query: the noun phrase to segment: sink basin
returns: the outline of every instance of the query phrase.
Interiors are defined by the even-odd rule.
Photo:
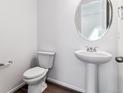
[[[112,58],[112,54],[109,53],[104,51],[90,52],[89,52],[82,50],[77,50],[79,51],[75,51],[75,53],[76,57],[82,61],[87,63],[98,64],[103,64],[109,62]]]

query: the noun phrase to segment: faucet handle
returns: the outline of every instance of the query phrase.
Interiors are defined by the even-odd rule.
[[[96,52],[97,50],[95,46],[93,49],[93,52]]]

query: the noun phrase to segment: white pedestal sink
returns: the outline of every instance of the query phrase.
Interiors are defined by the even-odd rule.
[[[98,79],[98,74],[96,73],[98,73],[97,69],[97,65],[99,64],[103,64],[108,62],[112,59],[112,55],[110,53],[103,51],[92,52],[88,52],[83,50],[77,50],[79,51],[75,51],[75,54],[78,59],[84,62],[88,63],[87,66],[87,80],[86,89],[86,93],[98,93],[98,89],[96,88],[98,88],[97,84],[99,83],[97,83]]]

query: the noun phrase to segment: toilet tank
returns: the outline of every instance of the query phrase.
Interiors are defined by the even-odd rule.
[[[53,52],[49,51],[38,51],[37,55],[39,64],[39,66],[44,68],[48,69],[53,67],[53,64],[55,56],[55,52],[51,51]]]

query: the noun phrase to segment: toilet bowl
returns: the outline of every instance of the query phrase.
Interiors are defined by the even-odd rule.
[[[46,69],[39,67],[36,67],[32,68],[26,71],[23,75],[23,79],[28,85],[28,93],[42,93],[47,87],[46,82],[45,84],[46,75],[48,71],[48,69]]]
[[[53,65],[54,55],[55,57],[55,52],[47,52],[41,51],[37,53],[37,57],[39,61],[39,66],[31,68],[28,70],[24,72],[23,77],[24,82],[28,84],[28,93],[41,93],[47,88],[47,84],[45,82],[47,77],[47,73],[50,67],[51,69]]]

